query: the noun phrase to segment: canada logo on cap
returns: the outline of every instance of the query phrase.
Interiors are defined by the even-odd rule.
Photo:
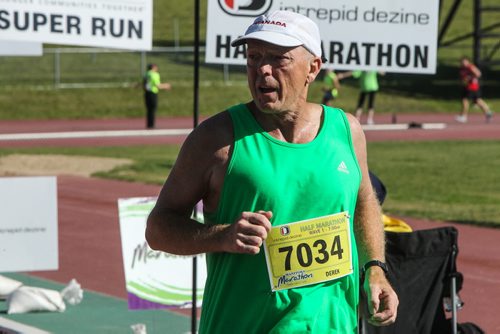
[[[268,11],[272,4],[272,0],[218,0],[219,4],[222,10],[228,14],[234,16],[246,16],[255,17],[263,14]]]

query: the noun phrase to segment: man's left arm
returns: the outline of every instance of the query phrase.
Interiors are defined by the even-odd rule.
[[[368,261],[377,260],[385,263],[385,237],[382,220],[381,209],[378,200],[371,184],[368,170],[366,146],[366,140],[361,126],[354,116],[348,114],[354,146],[362,175],[362,179],[358,194],[354,220],[356,241],[358,246],[360,266],[364,266]],[[398,298],[386,277],[384,272],[380,266],[370,266],[365,273],[365,278],[363,288],[367,297],[368,309],[370,316],[367,320],[372,324],[378,326],[388,325],[394,323],[397,314]]]

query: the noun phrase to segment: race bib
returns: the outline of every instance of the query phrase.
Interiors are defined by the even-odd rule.
[[[340,213],[278,226],[272,228],[264,244],[266,260],[272,291],[294,288],[332,280],[348,275],[353,272],[352,257],[348,212]]]

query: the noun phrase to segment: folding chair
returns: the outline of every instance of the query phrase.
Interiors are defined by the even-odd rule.
[[[370,325],[363,316],[360,322],[360,333],[365,334],[438,334],[457,333],[457,308],[462,306],[457,293],[461,288],[462,276],[456,269],[456,259],[458,251],[457,239],[458,231],[453,227],[443,227],[441,228],[415,231],[407,233],[386,232],[386,259],[389,269],[389,279],[399,298],[398,318],[394,324],[384,327],[377,327]],[[452,318],[447,320],[443,304],[443,298],[451,301],[451,308]],[[363,295],[360,302],[362,307],[366,309],[366,301]]]

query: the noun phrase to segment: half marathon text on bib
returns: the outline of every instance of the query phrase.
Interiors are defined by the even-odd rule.
[[[294,288],[336,279],[353,273],[352,258],[348,211],[340,213],[273,227],[264,244],[266,259],[272,291]]]

